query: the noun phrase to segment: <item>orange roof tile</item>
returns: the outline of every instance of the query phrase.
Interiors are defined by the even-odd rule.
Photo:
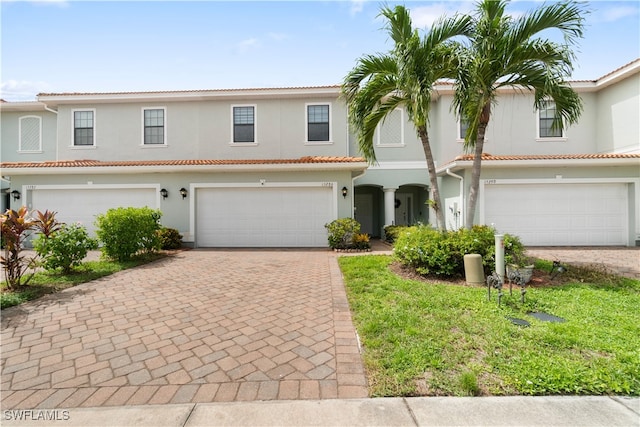
[[[528,160],[546,160],[597,159],[615,159],[636,158],[640,159],[640,153],[624,154],[609,153],[591,154],[572,154],[550,155],[492,155],[488,153],[483,153],[482,156],[483,161]],[[455,157],[454,161],[473,161],[474,158],[474,154],[466,154]]]
[[[235,159],[224,160],[220,159],[171,160],[120,161],[76,160],[51,161],[37,162],[4,162],[0,163],[0,168],[63,168],[86,167],[122,167],[145,166],[205,166],[228,165],[263,165],[268,164],[272,165],[283,164],[315,164],[338,163],[352,163],[365,162],[365,159],[357,157],[333,157],[307,156],[296,159],[253,159],[249,160]]]

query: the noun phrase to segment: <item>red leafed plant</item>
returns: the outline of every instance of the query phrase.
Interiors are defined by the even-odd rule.
[[[27,257],[22,254],[24,243],[32,230],[37,230],[42,233],[47,235],[52,233],[58,229],[60,225],[55,219],[55,212],[46,211],[43,213],[36,210],[36,218],[30,217],[28,209],[24,206],[17,211],[9,209],[0,217],[3,251],[0,261],[3,268],[8,289],[15,289],[27,285],[33,276],[33,271],[25,280],[24,276],[27,271],[34,268],[36,264],[36,257]]]

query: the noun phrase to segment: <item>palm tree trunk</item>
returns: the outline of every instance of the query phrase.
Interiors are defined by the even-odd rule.
[[[473,226],[478,196],[481,170],[481,165],[483,149],[485,138],[486,129],[488,125],[491,111],[491,105],[489,101],[483,108],[478,127],[477,137],[474,149],[474,157],[472,167],[472,174],[469,192],[469,196],[465,221],[465,227],[470,230]]]
[[[418,134],[421,140],[427,163],[431,189],[433,196],[434,203],[432,206],[436,214],[436,226],[441,231],[445,229],[444,213],[443,212],[436,171],[429,139],[428,133],[425,126],[420,126],[418,129]]]

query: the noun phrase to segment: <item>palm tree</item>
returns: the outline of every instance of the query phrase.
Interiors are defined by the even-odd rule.
[[[476,209],[485,133],[491,117],[492,107],[497,101],[497,93],[500,88],[510,87],[534,91],[534,106],[540,110],[549,100],[555,103],[556,113],[552,127],[557,129],[576,122],[582,111],[581,99],[565,80],[572,73],[574,56],[571,49],[583,35],[584,21],[583,15],[588,13],[581,4],[573,1],[564,1],[542,6],[516,19],[505,13],[507,0],[482,0],[477,4],[470,44],[464,51],[460,59],[459,75],[455,83],[454,108],[469,125],[465,137],[465,149],[474,152],[471,181],[465,221],[467,229],[472,227]],[[564,37],[564,43],[558,43],[539,37],[541,32],[550,29],[559,30]]]
[[[454,77],[458,58],[456,51],[462,47],[452,39],[457,36],[466,35],[471,27],[471,17],[455,16],[451,18],[438,20],[425,37],[421,38],[412,27],[412,22],[408,10],[401,5],[394,8],[383,7],[380,14],[387,19],[386,29],[394,42],[394,48],[387,54],[368,55],[360,58],[352,71],[345,77],[342,87],[342,93],[347,102],[350,123],[356,131],[358,144],[361,152],[372,165],[376,160],[373,139],[376,128],[389,114],[399,107],[404,107],[410,120],[414,125],[421,142],[426,158],[438,228],[443,229],[445,225],[434,162],[427,129],[433,86],[437,80]]]

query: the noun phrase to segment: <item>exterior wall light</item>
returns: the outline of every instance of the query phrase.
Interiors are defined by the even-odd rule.
[[[348,193],[348,190],[346,186],[342,188],[342,192],[343,198],[346,198]]]
[[[168,191],[164,188],[160,190],[160,195],[164,198],[162,199],[166,199],[168,196]]]
[[[12,196],[14,201],[19,200],[20,200],[21,196],[21,194],[18,190],[14,190],[10,193]]]
[[[188,192],[183,186],[179,191],[183,199],[187,198]]]

